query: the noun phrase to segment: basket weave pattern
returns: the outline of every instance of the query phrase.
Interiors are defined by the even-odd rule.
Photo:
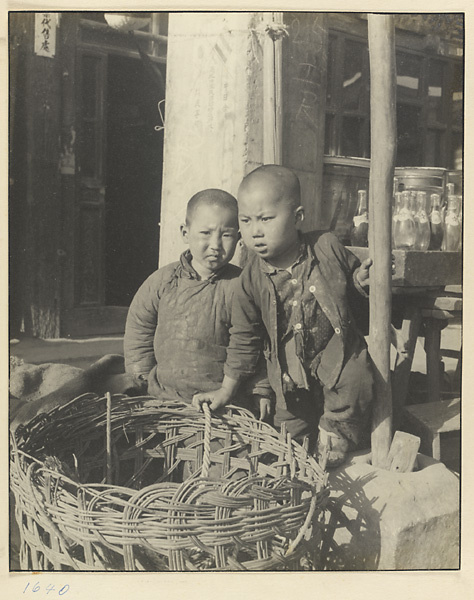
[[[156,571],[297,569],[307,539],[317,530],[317,517],[328,495],[326,474],[304,448],[255,418],[247,411],[234,407],[222,416],[211,415],[207,407],[203,415],[184,403],[158,401],[150,397],[131,398],[124,396],[101,398],[88,393],[44,415],[38,416],[12,438],[11,459],[11,486],[15,496],[17,520],[21,538],[20,561],[24,570],[149,570]]]

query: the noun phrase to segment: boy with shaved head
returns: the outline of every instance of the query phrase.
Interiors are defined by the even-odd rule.
[[[242,273],[234,299],[231,334],[221,389],[196,395],[193,402],[198,407],[205,401],[214,410],[230,402],[239,386],[254,370],[262,351],[266,358],[269,379],[276,396],[274,422],[279,428],[283,425],[298,440],[308,437],[312,448],[319,434],[318,449],[329,448],[328,466],[335,466],[343,462],[347,452],[368,444],[369,426],[373,380],[365,341],[354,320],[352,308],[358,296],[366,297],[370,259],[361,264],[331,233],[302,234],[298,228],[305,216],[300,201],[300,185],[297,176],[289,169],[276,165],[264,165],[245,177],[238,190],[239,224],[243,241],[252,254]]]
[[[227,192],[217,189],[207,189],[197,193],[188,202],[185,222],[181,226],[181,235],[190,248],[181,254],[180,260],[157,270],[144,282],[135,295],[128,313],[124,341],[125,369],[147,381],[149,393],[160,398],[177,399],[190,403],[194,393],[218,389],[222,380],[231,321],[232,299],[241,268],[229,263],[233,256],[239,237],[236,199]],[[249,398],[253,395],[256,403],[261,406],[262,416],[268,411],[268,398],[272,393],[263,366],[248,383],[243,395]]]

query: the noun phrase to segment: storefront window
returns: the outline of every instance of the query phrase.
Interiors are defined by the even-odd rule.
[[[420,87],[421,60],[418,56],[414,56],[404,53],[397,53],[396,60],[396,64],[397,74],[396,78],[397,86],[397,99],[409,99],[418,98],[421,92]]]
[[[461,59],[435,50],[431,47],[422,51],[421,36],[414,34],[411,43],[405,31],[401,48],[397,45],[396,54],[397,132],[397,166],[440,166],[448,168],[459,168],[462,151],[463,110],[463,79],[464,71]],[[368,44],[364,27],[359,21],[357,31],[330,28],[328,46],[325,154],[361,157],[370,157],[370,113]]]
[[[441,122],[445,120],[444,110],[445,100],[444,96],[445,96],[444,88],[445,84],[445,63],[438,60],[430,60],[429,62],[427,87],[428,85],[427,94],[428,101],[427,104],[427,117],[428,123]]]
[[[345,44],[344,51],[343,77],[342,88],[342,105],[344,109],[355,110],[361,109],[363,104],[363,95],[365,91],[364,62],[364,52],[366,51],[363,44],[347,40]]]
[[[397,166],[416,166],[422,164],[422,146],[423,142],[421,116],[422,112],[421,107],[407,104],[397,103]]]

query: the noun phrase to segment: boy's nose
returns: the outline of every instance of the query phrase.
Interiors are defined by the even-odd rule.
[[[217,250],[221,249],[222,245],[222,240],[221,236],[217,235],[211,237],[210,245],[212,249],[216,249]]]
[[[253,238],[261,237],[263,234],[260,222],[256,221],[257,222],[252,223],[251,230],[251,234]]]

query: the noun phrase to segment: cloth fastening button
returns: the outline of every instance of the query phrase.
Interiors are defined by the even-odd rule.
[[[309,291],[312,293],[314,293],[316,290],[315,286],[313,285],[312,284],[309,288]]]
[[[292,305],[295,306],[299,305],[298,304],[298,302],[299,301],[296,300],[292,301]]]
[[[341,332],[340,328],[336,327],[334,330],[337,335],[339,335]]]
[[[300,330],[302,327],[301,323],[297,323],[295,326],[295,328],[296,330]]]
[[[291,282],[293,285],[297,285],[298,282],[297,279],[292,279]]]

